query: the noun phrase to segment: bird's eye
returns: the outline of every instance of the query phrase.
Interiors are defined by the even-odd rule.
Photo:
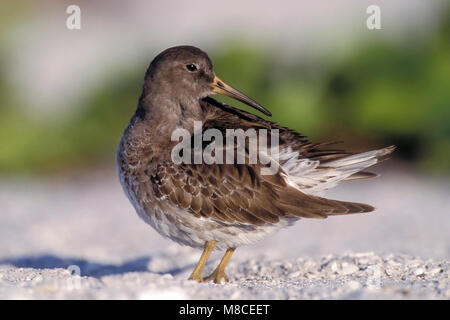
[[[191,72],[197,71],[197,66],[193,64],[190,64],[186,65],[187,70],[189,70]]]

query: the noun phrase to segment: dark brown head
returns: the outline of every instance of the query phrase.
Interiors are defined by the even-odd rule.
[[[177,46],[165,50],[155,57],[148,69],[145,78],[143,97],[145,99],[150,100],[154,103],[164,103],[164,101],[170,100],[188,106],[211,94],[219,93],[229,96],[247,104],[259,110],[267,115],[271,115],[270,112],[242,93],[228,85],[218,78],[214,72],[212,62],[206,53],[196,47],[190,46]]]

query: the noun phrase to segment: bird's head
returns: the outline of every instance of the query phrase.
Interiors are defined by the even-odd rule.
[[[190,46],[177,46],[165,50],[155,57],[148,69],[145,78],[144,90],[147,90],[150,95],[159,95],[165,97],[173,97],[181,101],[186,101],[199,100],[211,94],[220,94],[225,95],[240,101],[270,116],[270,112],[259,104],[241,92],[233,88],[217,77],[214,72],[212,62],[206,53],[196,47]]]

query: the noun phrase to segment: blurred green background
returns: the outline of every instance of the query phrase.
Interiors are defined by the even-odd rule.
[[[450,12],[449,5],[433,16],[433,24],[424,31],[397,40],[378,34],[358,37],[345,51],[336,56],[336,47],[326,47],[307,57],[301,48],[289,48],[287,54],[282,54],[283,46],[269,41],[253,41],[251,34],[225,31],[221,40],[203,46],[212,58],[217,74],[228,83],[241,90],[272,111],[274,121],[297,130],[314,140],[344,140],[343,147],[356,151],[396,144],[398,148],[395,158],[419,170],[446,174],[450,171]],[[18,31],[7,33],[4,29],[0,41],[0,171],[2,175],[59,173],[76,169],[114,166],[114,152],[123,131],[136,107],[145,70],[151,58],[166,47],[156,45],[135,59],[131,57],[125,64],[105,63],[110,70],[93,88],[80,98],[71,100],[70,111],[53,112],[46,110],[42,116],[39,110],[22,107],[29,89],[11,80],[11,52],[22,50],[14,37],[24,36]],[[1,29],[27,22],[31,26],[34,22],[23,18],[32,16],[38,9],[23,3],[15,3],[2,4]],[[237,102],[218,97],[218,99],[248,110],[245,106]],[[64,90],[59,89],[61,95],[60,104],[65,104]],[[83,26],[85,35],[93,27],[87,24]],[[29,77],[39,78],[41,74],[31,71]],[[63,23],[66,16],[63,10],[58,23]],[[54,6],[46,1],[48,11]],[[73,41],[73,30],[67,41]],[[117,46],[121,45],[117,37]]]

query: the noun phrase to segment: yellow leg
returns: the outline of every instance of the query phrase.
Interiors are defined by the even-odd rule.
[[[210,241],[207,241],[205,244],[204,250],[199,260],[190,277],[189,278],[190,280],[194,280],[198,282],[203,282],[202,273],[202,271],[210,255],[213,250],[216,243],[215,239]]]
[[[229,248],[225,253],[221,261],[211,275],[204,279],[205,281],[209,281],[211,280],[218,284],[222,284],[222,281],[228,282],[228,278],[226,274],[225,273],[225,269],[235,249],[236,248]]]

